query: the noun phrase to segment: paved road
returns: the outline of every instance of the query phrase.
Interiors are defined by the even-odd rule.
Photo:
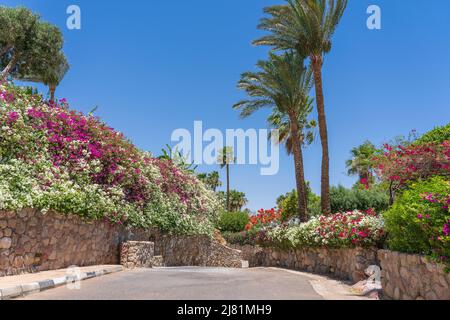
[[[184,267],[180,268],[144,269],[139,270],[122,272],[88,280],[81,282],[81,290],[69,290],[66,286],[35,294],[24,298],[28,300],[161,300],[167,299],[172,300],[272,300],[321,300],[322,298],[312,287],[308,277],[297,274],[286,272],[282,270],[257,268],[253,269],[237,269]]]

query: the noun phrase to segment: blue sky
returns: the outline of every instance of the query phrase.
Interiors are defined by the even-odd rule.
[[[266,57],[267,49],[252,46],[251,41],[264,34],[256,28],[264,7],[283,2],[279,0],[210,0],[174,1],[160,0],[100,1],[32,0],[24,1],[2,0],[1,4],[11,6],[24,5],[41,14],[44,19],[57,25],[62,29],[65,39],[65,52],[71,64],[70,71],[57,91],[58,97],[66,97],[74,108],[87,112],[98,105],[96,114],[113,127],[123,132],[140,148],[159,154],[162,147],[170,141],[172,131],[178,128],[192,129],[194,120],[202,120],[206,128],[266,128],[267,111],[263,111],[246,120],[241,120],[231,106],[245,95],[235,88],[242,71],[253,70],[255,62]],[[420,0],[350,0],[348,8],[333,40],[333,48],[324,65],[324,87],[329,128],[331,165],[331,184],[351,186],[356,178],[346,176],[345,162],[349,157],[350,149],[368,139],[378,145],[399,135],[406,135],[414,128],[421,134],[436,126],[448,123],[450,118],[450,0],[432,0],[433,4]],[[258,166],[233,166],[231,175],[232,187],[245,192],[251,209],[274,206],[277,196],[294,188],[295,183],[293,161],[282,149],[279,175],[273,176],[260,176]],[[305,150],[305,169],[307,178],[316,192],[320,191],[320,141]],[[382,10],[382,31],[369,31],[366,26],[366,9],[371,4],[378,4]],[[79,5],[82,11],[82,30],[67,30],[66,25],[66,8],[72,4]],[[217,167],[200,167],[201,171],[219,170]]]

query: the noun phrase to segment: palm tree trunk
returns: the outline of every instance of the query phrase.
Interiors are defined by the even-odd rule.
[[[55,99],[55,96],[56,86],[52,84],[50,86],[49,84],[50,97],[50,101],[53,103]]]
[[[230,204],[231,206],[230,199],[230,178],[229,165],[228,163],[226,167],[227,171],[227,208],[228,212],[231,212],[231,209]]]
[[[303,157],[301,145],[299,137],[299,129],[297,121],[297,117],[292,113],[290,113],[289,116],[291,124],[290,124],[292,140],[293,144],[293,150],[295,167],[295,171],[297,191],[298,197],[299,217],[302,222],[308,222],[308,217],[307,204],[306,187],[303,163]]]
[[[1,73],[0,78],[0,82],[4,82],[7,78],[10,73],[15,66],[18,60],[17,55],[14,54],[7,66],[4,69]]]
[[[329,165],[329,154],[328,137],[323,90],[322,73],[322,68],[323,60],[322,56],[312,56],[311,59],[315,82],[315,87],[318,115],[319,128],[322,147],[321,190],[321,205],[323,214],[330,214],[331,212],[330,198]]]

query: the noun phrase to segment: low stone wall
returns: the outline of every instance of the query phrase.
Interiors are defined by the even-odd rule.
[[[443,267],[435,263],[431,262],[424,256],[404,254],[385,250],[378,251],[378,257],[382,271],[382,284],[385,295],[393,299],[400,300],[450,300],[450,274],[445,273]]]
[[[120,251],[120,264],[124,267],[129,269],[140,268],[150,268],[153,266],[154,252],[154,242],[147,242],[129,241],[121,244]]]
[[[155,254],[152,265],[181,266],[241,267],[241,252],[227,247],[206,236],[176,236],[164,235],[154,230],[128,229],[119,225],[112,225],[103,221],[87,222],[75,215],[65,215],[52,212],[44,214],[37,210],[27,209],[17,212],[10,212],[0,211],[0,276],[13,275],[65,268],[74,265],[82,267],[93,265],[120,264],[120,245],[129,241],[155,242],[155,253],[148,245],[129,244],[125,249],[125,259],[130,267],[144,267],[149,266],[148,257]]]
[[[207,236],[181,236],[163,235],[159,234],[153,237],[155,244],[155,255],[162,255],[165,266],[191,266],[218,267],[241,268],[243,259],[242,252],[238,250],[230,248]]]
[[[331,275],[337,278],[357,282],[367,278],[364,272],[370,265],[377,265],[377,253],[376,249],[365,249],[361,248],[349,249],[339,249],[311,248],[285,251],[274,248],[264,248],[256,246],[233,246],[237,249],[242,250],[244,260],[248,260],[251,267],[263,266],[268,267],[280,267],[320,274]]]
[[[112,226],[107,223],[98,221],[91,223],[87,223],[77,216],[59,214],[51,212],[44,214],[36,210],[27,209],[16,212],[10,212],[0,211],[0,276],[15,275],[19,274],[64,268],[74,265],[85,266],[100,264],[119,264],[119,244],[129,240],[148,240],[150,235],[142,230],[128,230],[121,226]]]

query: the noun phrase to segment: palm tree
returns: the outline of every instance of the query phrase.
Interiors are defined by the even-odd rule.
[[[322,69],[325,54],[331,51],[332,44],[331,39],[347,5],[347,0],[288,0],[288,5],[279,5],[265,8],[265,12],[270,15],[270,18],[262,18],[259,28],[271,33],[255,41],[256,45],[270,45],[276,50],[296,50],[300,55],[309,56],[312,69],[314,74],[316,99],[317,103],[319,128],[322,147],[321,203],[324,214],[331,212],[329,193],[330,189],[329,176],[329,156],[328,137],[323,90]]]
[[[285,119],[289,119],[289,125],[282,130],[281,142],[287,138],[286,129],[289,126],[290,133],[288,141],[291,146],[294,157],[296,182],[298,195],[299,212],[300,218],[304,221],[308,220],[306,190],[303,164],[302,145],[303,118],[307,114],[308,106],[310,106],[310,99],[308,95],[312,87],[313,82],[311,69],[304,67],[304,58],[292,51],[290,51],[278,56],[271,52],[269,61],[259,61],[257,65],[260,71],[256,72],[249,72],[242,74],[239,84],[239,88],[245,90],[250,98],[249,100],[244,100],[234,105],[234,109],[241,109],[241,117],[248,117],[257,110],[265,107],[273,109],[274,114],[274,118],[279,117]]]
[[[286,150],[289,155],[293,155],[293,142],[289,118],[286,114],[283,114],[277,110],[273,110],[272,114],[269,116],[268,121],[270,126],[278,130],[278,144],[285,144]],[[299,132],[299,138],[302,145],[308,145],[312,144],[315,138],[314,130],[317,126],[317,122],[314,120],[308,120],[308,115],[312,112],[313,106],[313,99],[308,98],[308,101],[302,113],[299,113],[298,120],[298,124],[299,128],[305,128]],[[269,139],[273,138],[271,132],[269,135]]]
[[[356,147],[351,150],[352,158],[347,161],[346,165],[348,169],[348,175],[357,175],[359,178],[359,182],[365,184],[364,181],[366,181],[368,185],[372,176],[373,159],[375,156],[377,151],[374,145],[369,141],[365,141],[361,146]]]
[[[40,66],[39,69],[32,72],[34,74],[27,74],[22,76],[18,76],[19,80],[27,81],[43,83],[45,85],[49,87],[50,101],[54,103],[55,97],[55,92],[57,87],[63,79],[68,71],[70,67],[64,54],[60,53],[51,61],[49,61],[44,65]]]
[[[229,168],[231,164],[235,162],[234,152],[232,147],[227,146],[223,148],[223,149],[219,151],[218,162],[218,163],[222,169],[226,167],[227,193],[227,197],[226,204],[228,212],[231,212],[230,191],[230,172]]]

